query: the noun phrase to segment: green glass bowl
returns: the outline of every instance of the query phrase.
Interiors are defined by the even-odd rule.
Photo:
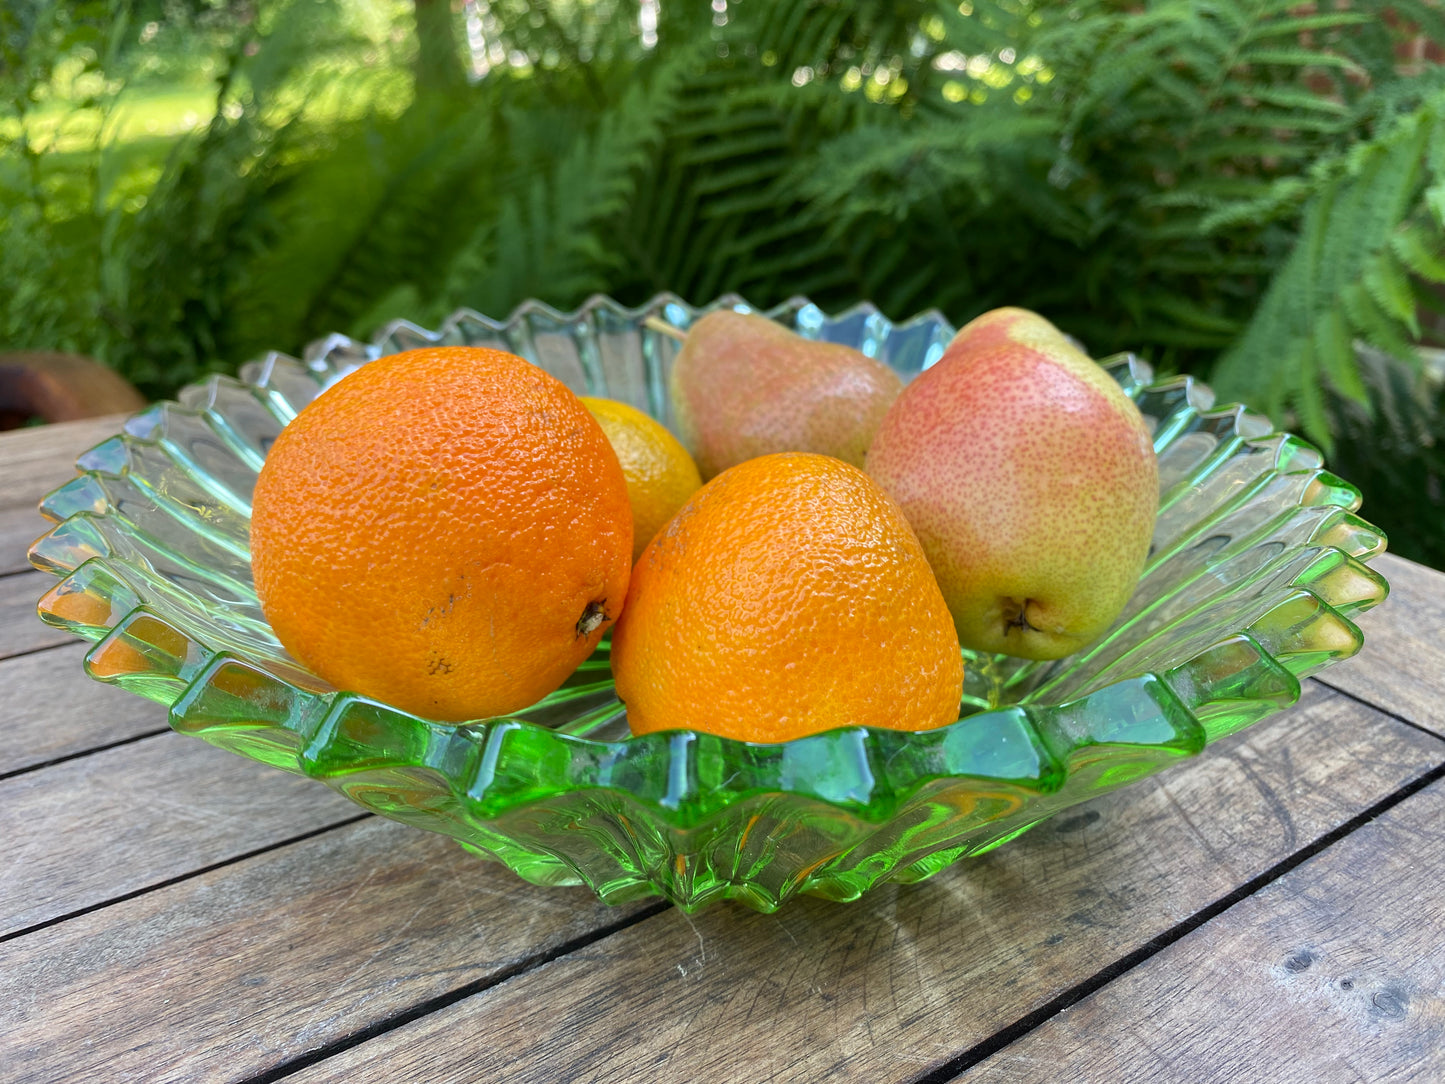
[[[1155,383],[1147,364],[1125,354],[1104,363],[1152,424],[1163,489],[1151,555],[1134,597],[1106,637],[1089,649],[1051,664],[969,654],[959,721],[919,734],[851,727],[781,744],[751,744],[683,730],[631,739],[611,682],[606,641],[562,688],[522,713],[461,726],[442,725],[328,686],[285,654],[265,621],[253,590],[248,551],[249,501],[257,471],[280,428],[326,386],[375,357],[427,344],[493,345],[527,357],[581,393],[618,398],[668,422],[666,383],[678,343],[643,322],[653,316],[685,329],[702,311],[665,294],[634,310],[598,296],[571,314],[528,302],[503,323],[463,310],[434,333],[400,321],[366,344],[336,335],[311,345],[301,362],[275,353],[242,368],[240,379],[217,376],[139,414],[78,460],[79,476],[44,499],[40,510],[59,525],[30,549],[32,564],[61,578],[38,605],[43,620],[95,642],[84,662],[90,675],[168,705],[173,729],[267,764],[318,779],[380,815],[446,834],[538,885],[587,885],[609,903],[660,893],[688,911],[727,897],[767,912],[800,891],[849,901],[880,881],[914,881],[1009,840],[1060,810],[1147,775],[1295,702],[1302,678],[1358,650],[1362,638],[1351,617],[1385,598],[1387,583],[1364,563],[1385,547],[1381,533],[1354,515],[1360,493],[1323,469],[1318,451],[1237,406],[1216,408],[1209,389],[1185,376]],[[910,378],[937,360],[954,331],[936,312],[895,325],[867,304],[831,317],[801,298],[766,314],[808,337],[852,344]],[[707,305],[747,308],[737,297]]]

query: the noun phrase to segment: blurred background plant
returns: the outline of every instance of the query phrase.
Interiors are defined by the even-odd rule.
[[[1366,514],[1392,533],[1396,551],[1445,567],[1445,402],[1440,371],[1417,351],[1445,325],[1445,69],[1438,63],[1445,24],[1438,0],[1282,2],[1278,0],[962,0],[5,0],[0,18],[0,349],[66,349],[102,358],[154,398],[274,347],[290,351],[331,330],[365,336],[396,316],[432,325],[460,305],[501,316],[529,296],[566,308],[601,290],[634,304],[665,288],[699,303],[731,290],[762,306],[802,293],[833,309],[869,298],[893,318],[936,306],[958,323],[1001,303],[1038,308],[1101,354],[1134,348],[1164,371],[1189,371],[1323,445],[1367,497]]]

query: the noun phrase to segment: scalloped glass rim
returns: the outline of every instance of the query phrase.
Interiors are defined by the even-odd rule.
[[[1100,643],[1063,661],[1039,663],[969,654],[961,720],[943,729],[918,733],[850,728],[771,746],[682,731],[629,738],[602,647],[559,691],[518,715],[452,728],[329,687],[291,661],[269,633],[250,586],[245,536],[251,483],[275,432],[323,387],[373,358],[420,345],[473,343],[498,346],[529,358],[583,393],[623,399],[669,422],[665,380],[677,343],[643,323],[655,316],[681,328],[716,306],[751,307],[731,294],[700,308],[665,293],[632,310],[600,295],[570,314],[528,301],[502,322],[462,309],[434,332],[398,320],[366,344],[335,334],[308,346],[301,361],[274,352],[242,368],[239,380],[216,376],[130,418],[121,433],[79,457],[77,478],[45,498],[40,510],[59,525],[31,547],[32,563],[62,579],[39,603],[43,620],[97,642],[84,663],[90,675],[167,704],[172,726],[234,752],[321,780],[372,811],[451,836],[538,884],[586,884],[610,903],[658,893],[689,909],[726,897],[769,911],[799,891],[850,900],[881,880],[914,881],[1012,838],[1059,810],[1141,777],[1296,702],[1300,679],[1358,650],[1362,637],[1350,618],[1385,598],[1387,583],[1365,563],[1385,548],[1382,534],[1355,515],[1360,493],[1325,470],[1318,451],[1237,406],[1215,408],[1209,389],[1185,376],[1155,383],[1148,365],[1128,354],[1103,362],[1153,424],[1163,490],[1152,555],[1133,601]],[[935,311],[895,325],[866,303],[830,316],[800,297],[765,313],[810,337],[850,343],[910,377],[937,361],[954,329]]]

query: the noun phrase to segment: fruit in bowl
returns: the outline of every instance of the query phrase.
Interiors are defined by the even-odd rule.
[[[903,386],[896,372],[847,345],[805,339],[767,317],[723,308],[710,312],[691,325],[672,369],[669,390],[679,434],[695,458],[705,480],[750,458],[771,453],[796,451],[831,455],[861,469],[875,429]]]
[[[626,482],[633,520],[633,561],[637,560],[650,541],[702,484],[696,465],[687,451],[663,424],[634,407],[616,400],[584,396],[579,400],[598,421],[617,455]]]
[[[957,719],[963,666],[951,619],[922,549],[899,509],[862,471],[830,456],[801,452],[754,457],[725,470],[694,496],[699,476],[686,452],[658,423],[620,402],[582,398],[519,356],[460,345],[405,351],[360,368],[311,402],[276,438],[256,482],[250,531],[251,563],[262,610],[287,651],[332,684],[434,720],[459,723],[517,712],[559,688],[622,614],[612,664],[633,733],[688,728],[750,741],[778,742],[850,724],[926,730]],[[634,592],[626,595],[635,531],[643,534]],[[724,349],[696,364],[706,367],[730,368],[736,359]]]
[[[464,722],[521,710],[559,688],[619,618],[611,661],[633,734],[684,728],[750,741],[781,742],[849,724],[922,731],[957,719],[963,671],[959,645],[1039,659],[1062,656],[1100,636],[1128,600],[1148,547],[1158,491],[1154,455],[1141,414],[1108,375],[1039,315],[1002,308],[963,327],[938,362],[894,400],[897,375],[848,347],[807,342],[761,316],[719,311],[696,322],[672,372],[674,396],[708,465],[747,455],[754,440],[783,450],[735,462],[688,500],[699,479],[689,456],[661,426],[624,403],[578,398],[557,380],[514,354],[463,346],[406,351],[365,366],[314,400],[279,435],[257,479],[250,536],[253,573],[264,613],[290,652],[331,683],[439,721]],[[840,459],[808,450],[820,444],[866,460],[873,479]]]
[[[927,552],[965,648],[1038,660],[1057,659],[1089,645],[1108,629],[1136,588],[1150,544],[1158,505],[1158,469],[1150,432],[1137,407],[1103,369],[1043,317],[1023,309],[1003,308],[982,315],[961,329],[936,364],[912,382],[884,416],[867,456],[867,471],[899,502]]]
[[[632,565],[632,520],[625,477],[605,433],[575,395],[555,378],[510,353],[452,346],[403,352],[361,367],[311,402],[277,437],[256,480],[250,529],[251,564],[262,609],[280,641],[297,658],[336,687],[364,694],[428,718],[456,722],[502,715],[526,707],[556,689],[594,649],[621,609]]]
[[[309,346],[303,361],[274,354],[181,391],[178,402],[155,404],[78,460],[79,475],[41,503],[55,528],[31,548],[31,562],[58,579],[38,605],[44,621],[93,642],[84,662],[90,676],[165,704],[174,730],[335,788],[370,811],[449,836],[537,885],[586,885],[608,903],[661,894],[688,911],[725,898],[770,911],[800,892],[848,901],[882,881],[916,881],[1009,840],[1063,809],[1171,765],[1295,702],[1303,678],[1354,653],[1362,640],[1352,618],[1384,598],[1388,585],[1367,563],[1385,547],[1380,534],[1355,514],[1360,494],[1325,469],[1318,451],[1238,407],[1216,407],[1208,389],[1184,376],[1156,381],[1143,361],[1123,355],[1100,362],[1150,422],[1162,490],[1152,549],[1136,592],[1111,628],[1088,649],[1049,663],[962,651],[966,675],[959,721],[924,731],[849,726],[781,743],[748,743],[691,730],[632,735],[615,693],[607,638],[553,694],[504,717],[452,726],[335,688],[299,667],[280,646],[255,597],[247,540],[255,476],[280,430],[328,387],[382,357],[436,344],[488,347],[527,357],[579,393],[612,397],[668,420],[667,376],[679,345],[653,327],[658,319],[683,329],[707,314],[665,294],[633,309],[600,297],[567,314],[530,302],[504,321],[463,311],[433,332],[396,322],[368,343],[335,335]],[[848,344],[888,365],[906,384],[938,362],[955,331],[935,312],[894,324],[868,305],[829,315],[800,298],[766,314],[799,334]]]
[[[835,458],[809,453],[777,453],[748,460],[719,474],[692,498],[652,541],[637,564],[612,644],[612,668],[634,734],[686,728],[748,741],[782,742],[838,727],[863,725],[920,731],[950,723],[958,717],[963,667],[952,621],[921,547],[895,504],[863,472]]]

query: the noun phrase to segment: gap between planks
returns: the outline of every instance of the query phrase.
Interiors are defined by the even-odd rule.
[[[1046,1004],[1008,1024],[937,1069],[915,1079],[915,1084],[931,1084],[951,1079],[1147,960],[1260,890],[1441,777],[1445,767],[1439,766],[1403,785],[1345,823],[1325,833],[1238,888],[1203,907],[1181,922],[1060,994]],[[505,975],[492,978],[471,989],[465,986],[418,1004],[398,1015],[371,1024],[324,1046],[322,1053],[309,1052],[251,1079],[254,1084],[278,1080],[426,1015],[616,934],[670,909],[660,902],[643,914],[581,936],[565,946],[542,952],[518,963]],[[49,926],[303,840],[367,817],[360,816],[271,844],[86,907],[16,932],[11,937]],[[1324,690],[1356,704],[1369,707],[1423,735],[1441,741],[1441,734],[1356,692],[1338,687],[1329,680],[1313,679]],[[74,759],[136,738],[57,758],[56,762]]]
[[[1300,737],[1321,727],[1325,736],[1334,735],[1342,744],[1335,759],[1353,759],[1370,750],[1376,751],[1380,766],[1377,770],[1366,771],[1363,775],[1385,786],[1366,784],[1362,778],[1357,785],[1352,783],[1337,793],[1332,790],[1318,798],[1304,799],[1304,794],[1320,794],[1318,787],[1320,782],[1331,777],[1315,772],[1305,772],[1286,794],[1290,809],[1285,814],[1287,824],[1292,820],[1307,832],[1308,837],[1317,839],[1326,835],[1338,823],[1334,809],[1338,808],[1341,816],[1348,815],[1351,810],[1374,808],[1383,797],[1397,793],[1428,766],[1437,766],[1442,757],[1436,755],[1437,743],[1424,740],[1423,736],[1409,728],[1395,728],[1393,719],[1387,723],[1382,717],[1361,716],[1351,702],[1322,690],[1316,690],[1294,721],[1278,728],[1268,728],[1261,736],[1265,739],[1262,745],[1234,743],[1233,752],[1201,758],[1196,768],[1177,778],[1183,781],[1193,777],[1193,783],[1178,794],[1184,802],[1184,808],[1179,807],[1172,794],[1167,805],[1158,800],[1158,795],[1142,802],[1131,802],[1115,804],[1115,811],[1121,815],[1124,828],[1106,833],[1099,838],[1106,843],[1111,834],[1124,839],[1140,839],[1149,835],[1148,827],[1158,824],[1161,815],[1174,822],[1174,815],[1170,810],[1177,810],[1183,815],[1185,823],[1189,822],[1189,809],[1199,814],[1201,800],[1206,800],[1209,794],[1218,793],[1221,783],[1238,776],[1242,770],[1247,775],[1251,765],[1272,764],[1279,766],[1279,751],[1297,743]],[[390,1033],[395,1033],[406,1025],[447,1016],[458,999],[465,1001],[468,995],[465,989],[449,990],[443,985],[448,973],[455,969],[450,966],[435,967],[432,961],[454,959],[447,955],[435,956],[435,946],[429,946],[424,938],[411,947],[413,958],[409,965],[404,958],[401,965],[409,973],[411,968],[431,969],[432,973],[426,981],[418,981],[418,986],[432,985],[430,990],[417,989],[422,995],[412,1003],[403,1003],[387,1006],[384,1012],[374,1013],[372,1019],[348,1021],[343,1017],[335,1021],[339,1026],[328,1035],[318,1035],[313,1038],[314,1048],[309,1050],[304,1048],[289,1051],[290,1057],[282,1056],[271,1064],[254,1065],[244,1069],[236,1064],[237,1057],[248,1049],[245,1043],[228,1055],[222,1055],[220,1061],[209,1063],[212,1067],[229,1065],[232,1069],[224,1074],[224,1079],[232,1079],[230,1072],[249,1073],[249,1078],[278,1080],[301,1071],[305,1077],[308,1065],[326,1072],[331,1058],[339,1056],[339,1065],[357,1057],[355,1053],[347,1053],[355,1047],[366,1044],[368,1049],[358,1052],[365,1057],[370,1050],[369,1041],[374,1039],[385,1044]],[[531,980],[539,974],[546,976],[551,966],[567,969],[562,972],[567,982],[588,974],[597,975],[595,959],[614,958],[614,967],[623,972],[629,970],[623,966],[622,956],[634,958],[638,945],[656,943],[664,956],[671,956],[666,946],[679,934],[686,939],[689,935],[688,926],[692,935],[702,936],[690,921],[684,928],[682,918],[665,919],[669,909],[665,904],[653,903],[648,908],[651,917],[658,920],[642,930],[627,933],[635,923],[615,925],[615,916],[600,914],[592,920],[598,924],[594,930],[574,930],[556,942],[577,941],[576,947],[559,953],[547,946],[526,945],[527,937],[517,944],[523,951],[506,963],[519,986],[509,981],[501,992],[504,1000],[535,999],[538,995],[538,984]],[[1260,855],[1261,862],[1249,862],[1248,868],[1239,870],[1239,878],[1210,877],[1206,883],[1213,882],[1214,892],[1176,892],[1163,888],[1170,881],[1197,873],[1199,864],[1213,848],[1207,840],[1201,840],[1202,847],[1187,846],[1182,848],[1195,857],[1182,863],[1166,862],[1164,868],[1156,870],[1164,879],[1150,878],[1150,883],[1157,885],[1160,891],[1180,903],[1188,903],[1188,908],[1175,911],[1166,898],[1161,900],[1166,906],[1154,909],[1161,921],[1157,923],[1144,914],[1147,926],[1141,929],[1139,938],[1130,937],[1128,941],[1111,948],[1102,958],[1122,959],[1127,957],[1128,949],[1144,943],[1175,925],[1177,915],[1195,913],[1202,906],[1207,906],[1213,898],[1227,895],[1231,888],[1250,873],[1272,868],[1300,849],[1298,842],[1292,842],[1293,830],[1276,843],[1255,843],[1247,848],[1252,851],[1263,849],[1267,852]],[[845,935],[848,928],[855,925],[855,917],[873,910],[877,918],[889,920],[885,925],[896,926],[899,931],[912,931],[919,936],[948,936],[937,930],[929,932],[927,924],[919,925],[920,921],[943,906],[956,912],[960,906],[966,906],[970,900],[981,904],[1000,897],[998,892],[979,894],[972,892],[957,892],[940,888],[936,883],[932,890],[926,885],[914,890],[896,890],[891,894],[899,897],[894,903],[889,902],[890,892],[884,888],[878,908],[870,908],[866,900],[850,908],[824,909],[809,906],[810,901],[799,901],[800,920],[806,922],[810,913],[826,927],[841,925]],[[195,996],[196,989],[186,984],[191,980],[172,978],[172,972],[183,970],[188,951],[196,951],[194,946],[191,950],[177,948],[169,966],[166,960],[149,962],[152,969],[148,979],[163,983],[160,989],[150,991],[152,998],[150,1002],[145,1001],[143,994],[149,987],[148,981],[137,979],[129,965],[118,964],[114,966],[115,980],[108,988],[104,982],[100,982],[88,993],[84,987],[72,988],[67,994],[76,1004],[71,1006],[71,1012],[78,1011],[78,1006],[104,1002],[120,988],[128,990],[127,997],[136,997],[136,1003],[130,1006],[135,1024],[142,1020],[153,1022],[147,1026],[154,1028],[155,1015],[170,1012],[164,1007],[172,1004],[170,997],[180,995],[178,1002],[185,1000],[185,995]],[[68,951],[76,951],[79,946],[99,946],[94,948],[85,948],[85,952],[98,952],[107,958],[119,940],[128,944],[135,938],[164,932],[167,939],[164,944],[172,943],[178,935],[177,928],[170,927],[171,916],[187,910],[175,897],[178,887],[168,892],[138,892],[139,896],[148,897],[149,923],[131,929],[135,916],[111,923],[108,941],[104,918],[105,914],[137,912],[137,902],[120,905],[110,912],[100,908],[101,913],[85,918],[76,917],[75,934],[63,943],[72,947]],[[209,946],[216,951],[209,958],[204,951],[193,963],[205,971],[208,959],[212,966],[201,986],[222,976],[232,984],[225,989],[232,989],[237,974],[248,974],[245,968],[264,967],[263,961],[272,957],[262,953],[245,954],[250,950],[243,947],[252,943],[253,937],[262,937],[262,948],[268,947],[263,939],[267,936],[280,936],[282,940],[270,945],[270,949],[277,951],[283,946],[290,952],[288,940],[294,934],[285,932],[286,922],[273,913],[266,916],[259,931],[246,926],[244,919],[234,918],[223,908],[214,915],[221,923],[210,936],[219,937],[219,942]],[[223,1031],[212,1034],[200,1030],[188,1038],[175,1039],[164,1027],[159,1032],[149,1031],[110,1033],[115,1041],[136,1044],[126,1049],[132,1051],[147,1049],[148,1064],[153,1068],[163,1064],[166,1054],[175,1059],[187,1058],[186,1047],[194,1043],[196,1050],[207,1049],[222,1033],[229,1039],[234,1038],[234,1027],[226,1013],[221,1013],[216,1019],[222,1022]],[[344,965],[349,953],[360,951],[350,939],[353,934],[338,934],[328,942],[324,934],[319,934],[311,950],[312,964],[323,970],[329,965],[335,972],[339,960]],[[1027,857],[1030,842],[1026,840],[1020,844],[1025,850],[1024,861],[1015,864],[1011,878],[1005,868],[995,866],[993,880],[1005,896],[1014,891],[1008,884],[1021,876],[1026,879],[1039,871],[1038,861]],[[721,928],[736,927],[748,937],[767,934],[777,922],[764,916],[748,916],[735,920],[725,914],[720,914]],[[359,1008],[363,1001],[373,1001],[382,985],[388,987],[394,977],[384,968],[351,991],[358,1015],[364,1015]],[[43,934],[35,939],[30,958],[46,961],[45,974],[58,975],[66,965],[62,956],[52,957],[45,947],[56,943]],[[80,1016],[73,1018],[76,1029],[68,1034],[78,1042],[84,1037],[85,1050],[90,1050],[95,1034],[95,1025],[100,1019],[93,1014],[86,1016],[83,1011]],[[298,1004],[304,1018],[307,1004],[306,987],[293,984],[289,987],[284,985],[270,992],[273,999]],[[988,1029],[973,1036],[975,1042],[997,1031],[1022,1015],[1033,1002],[1013,1005],[1014,1011],[1007,1011],[991,1022]],[[519,918],[517,911],[509,909],[528,898],[524,891],[513,892],[509,890],[497,903],[502,906],[502,910],[492,909],[493,918],[510,915]],[[1238,822],[1240,829],[1253,838],[1259,835],[1257,821],[1259,816],[1269,816],[1269,809],[1259,802],[1245,804],[1259,807],[1253,817],[1242,814]],[[1149,861],[1149,853],[1155,849],[1144,845],[1140,854],[1133,853],[1140,849],[1126,845],[1121,852],[1113,854],[1112,861],[1133,861],[1137,866],[1139,857]],[[203,886],[191,891],[196,900],[204,900],[209,893],[219,891],[217,878],[202,878],[197,882],[186,876],[184,880]],[[42,995],[50,1002],[44,1017],[47,1026],[54,1027],[57,1017],[65,1003],[64,999],[52,1000],[46,995]],[[271,1029],[282,1028],[277,1034],[286,1033],[280,1018],[267,1017],[265,1021],[253,1021],[252,1026],[262,1029],[256,1034],[269,1034]],[[188,1073],[200,1073],[195,1078],[213,1079],[205,1074],[205,1066],[192,1061],[176,1060],[172,1067],[179,1071],[183,1066]],[[315,847],[317,839],[310,843],[299,844],[294,848],[275,846],[268,848],[252,848],[256,851],[270,849],[285,854],[295,854]],[[444,936],[443,941],[454,948],[471,945],[470,936],[463,930],[461,934]],[[1101,897],[1098,913],[1091,912],[1092,917],[1100,921],[1109,921],[1117,909],[1106,904]],[[1090,974],[1096,968],[1087,966],[1068,968],[1074,977]],[[57,979],[51,979],[51,995],[57,995],[68,988]],[[492,998],[491,988],[496,983],[482,983],[481,999]],[[1036,849],[1035,859],[1042,853],[1053,850],[1057,845],[1045,840],[1043,847]],[[318,832],[319,841],[336,840],[341,833]],[[1088,855],[1089,849],[1086,843],[1082,850],[1075,844],[1070,844],[1070,853]],[[121,1027],[112,1015],[106,1015],[107,1027],[113,1029]],[[1062,910],[1056,910],[1055,919],[1067,921],[1063,913],[1071,904],[1065,904]],[[208,911],[201,905],[192,918],[203,919]],[[399,883],[394,877],[389,880],[385,878],[378,884],[390,884],[394,890]],[[1375,736],[1362,745],[1359,736],[1361,731]],[[398,916],[404,918],[411,904],[419,901],[411,898]],[[944,1057],[954,1056],[957,1051],[957,1046],[936,1060],[935,1064],[942,1062]],[[1228,840],[1231,833],[1226,833],[1221,837],[1214,837],[1216,846]],[[214,971],[220,965],[219,961],[226,961],[225,969],[242,968],[238,973],[231,970]],[[385,940],[377,942],[377,949],[390,949],[391,943]],[[589,952],[587,946],[596,944],[606,940],[606,946]],[[341,892],[339,897],[345,902],[351,900],[354,893]],[[1153,891],[1141,882],[1140,886],[1146,890],[1141,898],[1151,897]],[[234,1008],[239,1012],[247,1003],[244,998],[240,998]],[[308,965],[296,973],[301,976],[311,975],[311,971]],[[1074,839],[1077,828],[1065,828],[1069,839]],[[549,980],[543,977],[541,994],[545,995]],[[1098,861],[1086,860],[1085,867],[1098,866]],[[374,904],[388,895],[383,891],[379,897],[369,901]],[[1112,899],[1114,893],[1105,885],[1105,895]],[[356,883],[362,885],[368,884],[369,874]],[[25,986],[22,982],[16,992],[23,996]],[[374,953],[366,957],[368,963],[379,957]],[[761,950],[766,958],[768,952],[764,942],[754,942],[765,946]],[[51,1039],[58,1041],[65,1033],[56,1033]],[[121,1048],[115,1048],[111,1053],[121,1057]],[[228,883],[236,883],[233,876],[227,872]],[[210,925],[196,925],[196,929],[211,929]],[[894,906],[906,913],[895,916]],[[854,975],[849,971],[849,984],[853,985]],[[1042,991],[1051,997],[1059,991]],[[1340,808],[1342,800],[1350,803],[1346,808]],[[172,1022],[181,1027],[182,1017]],[[772,932],[787,932],[784,926]],[[1119,885],[1127,890],[1127,879]],[[279,913],[282,917],[287,913],[284,906]],[[841,946],[848,941],[846,937],[836,945]],[[505,994],[504,990],[509,988],[514,992],[510,995]],[[335,974],[328,973],[329,980],[335,980]],[[296,1019],[294,1012],[291,1017],[282,1017],[286,1020]],[[617,974],[617,979],[624,979],[626,974]],[[211,943],[198,942],[197,948]],[[235,862],[227,861],[224,865],[233,866]],[[905,899],[909,897],[913,901],[905,905]],[[832,936],[837,937],[840,931],[834,930]],[[306,862],[305,857],[292,860]],[[1141,871],[1148,872],[1144,866],[1138,866]],[[208,888],[206,882],[217,882]],[[62,936],[61,930],[57,930],[55,936]],[[457,983],[458,987],[465,987],[466,983]],[[1289,793],[1295,794],[1296,798],[1288,798]],[[18,1000],[23,1003],[26,997],[22,996]],[[1359,800],[1351,800],[1356,793]],[[328,905],[328,916],[333,909]],[[280,935],[275,934],[278,928],[282,931]],[[421,849],[434,851],[435,847]],[[346,852],[344,846],[338,854]],[[798,935],[805,936],[800,928]],[[164,994],[165,1000],[163,1004],[160,999]],[[355,883],[355,876],[348,874]],[[403,930],[408,923],[402,922]],[[697,988],[695,979],[691,982]],[[329,983],[327,990],[333,989]],[[665,970],[667,961],[663,960]],[[88,970],[88,964],[82,970]],[[320,1061],[311,1060],[320,1057]]]
[[[969,1069],[1043,1025],[1067,1009],[1141,965],[1165,949],[1226,912],[1437,781],[1445,778],[1445,762],[1431,769],[1244,884],[1059,995],[1045,1005],[1010,1024],[938,1068],[913,1079],[909,1084],[947,1084],[965,1074]]]
[[[1441,763],[1340,825],[1310,842],[1257,876],[1068,989],[1038,1009],[1010,1023],[940,1067],[912,1079],[908,1084],[947,1084],[993,1054],[1015,1042],[1075,1004],[1143,964],[1151,958],[1445,776],[1445,763]],[[237,1084],[274,1084],[301,1071],[430,1014],[515,979],[526,972],[607,939],[671,909],[670,904],[658,903],[642,912],[517,963],[504,971],[432,998],[395,1015],[376,1022],[255,1075],[244,1078]]]
[[[0,782],[19,776],[42,770],[95,754],[104,752],[169,733],[170,727],[160,727],[76,751],[60,755],[8,771],[0,772]]]
[[[1445,762],[1441,762],[1404,783],[1347,820],[1307,842],[1233,890],[1198,908],[1193,913],[1064,991],[1036,1009],[995,1030],[990,1036],[925,1074],[911,1079],[911,1084],[942,1084],[1056,1016],[1058,1013],[1135,968],[1205,924],[1445,776]],[[395,1015],[370,1024],[243,1079],[239,1084],[273,1084],[476,995],[502,986],[577,949],[556,949],[538,955],[534,961],[435,997]],[[605,941],[671,909],[661,903],[649,911],[596,935],[590,934],[578,939],[578,949]]]
[[[634,913],[546,950],[532,954],[493,974],[420,1002],[393,1016],[382,1019],[256,1075],[245,1078],[238,1084],[272,1084],[326,1059],[472,996],[503,984],[520,975],[595,944],[672,909],[670,902],[658,901]]]
[[[288,846],[292,846],[374,817],[371,812],[362,812],[342,820],[306,831],[279,841],[275,841],[180,874],[142,886],[127,892],[36,922],[31,925],[0,934],[0,944],[26,936],[83,916],[184,882]]]

